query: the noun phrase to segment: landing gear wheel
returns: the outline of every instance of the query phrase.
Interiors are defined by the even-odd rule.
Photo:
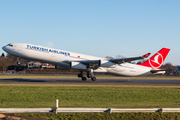
[[[92,78],[92,75],[88,74],[87,75],[88,78]]]
[[[78,74],[78,77],[83,77],[83,75],[82,74]]]
[[[88,79],[86,77],[82,77],[82,80],[85,81]]]
[[[96,81],[96,77],[92,77],[91,79],[92,81]]]

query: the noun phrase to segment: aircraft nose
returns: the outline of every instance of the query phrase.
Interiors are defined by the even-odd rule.
[[[5,52],[6,50],[6,46],[3,46],[2,48]]]

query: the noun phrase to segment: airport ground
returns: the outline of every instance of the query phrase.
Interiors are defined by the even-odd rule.
[[[180,108],[180,77],[176,77],[172,76],[168,77],[164,76],[162,77],[158,76],[148,77],[125,77],[103,76],[97,76],[97,81],[82,81],[75,76],[44,75],[24,75],[18,74],[14,75],[0,74],[0,106],[3,108],[25,108],[32,107],[36,108],[43,107],[55,107],[55,100],[59,98],[59,107],[91,107],[114,108],[176,108]],[[56,114],[58,115],[50,114],[21,114],[21,115],[37,117],[49,119],[93,119],[94,117],[98,119],[128,119],[132,118],[141,119],[166,119],[164,118],[173,119],[180,119],[180,113],[123,113],[117,114],[89,113],[73,113],[71,114]],[[155,84],[157,80],[162,84]],[[149,81],[153,81],[153,84],[148,84]],[[162,83],[167,82],[167,85]],[[104,84],[105,81],[108,84]],[[134,84],[139,83],[141,84]],[[132,81],[135,80],[135,82]]]
[[[92,81],[89,79],[88,79],[85,81],[83,81],[75,75],[66,75],[48,74],[0,74],[0,83],[3,84],[50,84],[69,85],[152,85],[154,86],[171,85],[173,86],[180,85],[180,76],[155,76],[137,77],[121,77],[106,75],[96,75],[97,79],[96,81]]]

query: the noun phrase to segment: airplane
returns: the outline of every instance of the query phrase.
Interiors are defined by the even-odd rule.
[[[106,73],[111,75],[122,76],[142,76],[155,74],[162,73],[163,70],[159,69],[164,61],[170,50],[169,48],[163,48],[151,57],[146,61],[142,63],[138,64],[134,64],[130,63],[131,61],[143,59],[148,57],[151,53],[148,53],[144,55],[136,57],[123,58],[109,59],[92,56],[88,55],[71,52],[67,51],[50,48],[37,45],[28,44],[24,43],[11,43],[7,45],[2,47],[2,49],[8,53],[17,57],[18,57],[30,60],[43,62],[47,63],[54,64],[56,69],[73,69],[78,70],[81,72],[77,75],[84,81],[88,80],[86,79],[90,77],[92,81],[96,81],[96,77],[95,77],[94,73]],[[86,76],[82,73],[86,72],[87,74]]]

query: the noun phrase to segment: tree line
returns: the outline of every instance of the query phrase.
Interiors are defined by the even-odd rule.
[[[8,54],[5,56],[3,52],[0,58],[0,71],[6,71],[8,67],[8,66],[12,65],[16,65],[18,60],[18,57],[16,57],[12,55]],[[26,62],[29,62],[29,60],[21,59],[21,63],[26,64]]]

